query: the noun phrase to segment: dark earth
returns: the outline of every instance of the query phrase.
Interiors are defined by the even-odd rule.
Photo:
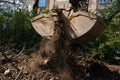
[[[0,80],[120,80],[120,66],[118,65],[107,64],[107,63],[97,60],[94,59],[87,55],[81,53],[80,55],[77,55],[79,52],[80,51],[70,51],[68,56],[67,54],[66,56],[67,52],[65,51],[62,52],[65,54],[56,54],[52,56],[50,60],[47,64],[45,63],[48,58],[47,59],[42,57],[39,51],[39,50],[31,54],[27,55],[24,54],[24,51],[21,51],[17,54],[15,54],[15,52],[11,50],[8,50],[3,53],[5,54],[7,58],[5,58],[2,54],[0,57]],[[75,55],[76,53],[76,56],[80,56],[77,58],[75,58]]]

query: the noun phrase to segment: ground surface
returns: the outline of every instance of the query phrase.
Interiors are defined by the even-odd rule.
[[[105,63],[99,61],[95,61],[85,56],[84,55],[82,59],[81,57],[82,62],[77,62],[80,64],[74,64],[74,62],[71,62],[70,65],[65,66],[56,71],[50,67],[48,65],[47,67],[43,66],[40,65],[40,59],[36,57],[32,57],[29,55],[23,55],[22,53],[16,54],[13,55],[12,52],[7,52],[6,55],[7,55],[9,59],[5,59],[1,54],[0,59],[0,80],[120,80],[120,65],[109,65]],[[55,68],[59,66],[56,66],[52,68]],[[50,64],[53,65],[55,64]],[[60,60],[59,58],[58,60]],[[84,62],[84,66],[83,64]],[[68,67],[69,66],[71,67]]]

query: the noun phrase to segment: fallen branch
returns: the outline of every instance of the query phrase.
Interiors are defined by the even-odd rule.
[[[120,65],[114,65],[106,64],[106,67],[110,68],[108,69],[114,72],[118,72],[120,75]]]

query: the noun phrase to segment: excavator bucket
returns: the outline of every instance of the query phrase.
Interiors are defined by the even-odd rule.
[[[63,10],[62,13],[62,17],[61,17],[63,20],[65,24],[64,28],[71,42],[71,43],[75,43],[84,44],[88,42],[93,40],[102,33],[104,29],[104,25],[102,21],[99,17],[90,13],[85,12],[83,11],[79,11],[75,12],[71,11],[71,12]],[[37,32],[42,36],[48,36],[46,37],[53,36],[54,32],[55,25],[54,21],[55,21],[53,17],[52,18],[51,14],[47,13],[49,14],[46,14],[40,15],[36,17],[31,20],[32,22],[32,24],[34,28],[36,31]],[[58,16],[56,13],[56,17]]]
[[[63,13],[62,17],[64,21],[66,26],[67,34],[70,36],[72,44],[73,43],[77,43],[84,44],[88,42],[93,40],[103,32],[105,26],[101,19],[97,16],[90,13],[89,13],[82,11],[72,12],[74,11],[69,12],[67,11],[63,11]]]
[[[43,13],[43,14],[37,16],[33,18],[32,19],[31,21],[34,29],[35,29],[37,33],[43,37],[46,36],[44,37],[49,37],[53,35],[54,33],[54,25],[55,27],[54,21],[54,17],[51,16],[55,15],[55,16],[58,14],[50,14],[52,13],[48,14]]]

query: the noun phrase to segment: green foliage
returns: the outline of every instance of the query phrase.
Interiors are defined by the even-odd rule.
[[[13,4],[14,2],[9,3],[9,0],[8,2],[4,2],[4,4],[1,4],[0,11],[0,49],[3,48],[7,49],[9,48],[13,48],[21,50],[24,47],[29,50],[34,49],[39,46],[38,42],[39,43],[41,39],[41,36],[37,34],[35,30],[33,28],[31,24],[30,18],[34,17],[38,15],[37,9],[30,12],[28,12],[28,5],[28,1],[24,0],[23,1],[19,0],[21,1],[19,3],[15,2],[15,4]],[[42,12],[47,13],[50,11],[46,10],[42,9],[41,11],[40,9],[40,14],[41,12],[44,13]],[[6,3],[8,4],[5,4]]]
[[[30,13],[28,11],[24,10],[17,10],[6,12],[5,11],[1,9],[0,12],[0,46],[10,45],[9,46],[10,48],[10,46],[18,49],[22,49],[23,45],[24,46],[28,49],[32,48],[33,46],[39,42],[40,38],[40,36],[36,33],[32,27],[30,20],[31,17],[29,15]]]
[[[91,42],[85,46],[84,46],[86,50],[87,53],[89,53],[95,58],[107,61],[107,62],[118,63],[116,62],[120,60],[120,13],[118,7],[119,9],[119,5],[116,5],[120,2],[118,0],[114,1],[111,5],[110,3],[110,7],[109,5],[108,8],[105,10],[104,15],[101,16],[106,20],[107,18],[107,25],[103,34],[93,42]]]
[[[104,18],[106,22],[108,22],[112,20],[112,17],[113,19],[115,15],[120,12],[120,7],[119,9],[120,1],[118,0],[113,0],[113,2],[107,6],[105,10],[103,11],[104,10],[100,11],[101,16],[100,14],[100,16]]]

